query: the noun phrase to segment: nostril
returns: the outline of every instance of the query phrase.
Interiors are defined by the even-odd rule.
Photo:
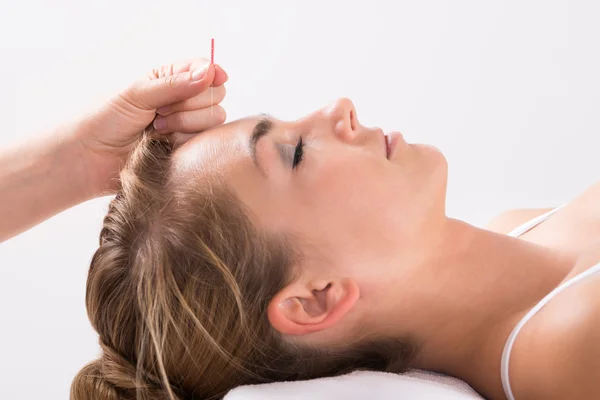
[[[351,129],[354,131],[356,129],[355,118],[354,110],[351,109],[350,112],[350,117]]]

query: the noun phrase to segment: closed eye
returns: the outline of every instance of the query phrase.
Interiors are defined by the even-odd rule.
[[[302,137],[300,137],[295,149],[292,166],[292,169],[295,169],[298,165],[303,160],[305,143],[303,141]]]

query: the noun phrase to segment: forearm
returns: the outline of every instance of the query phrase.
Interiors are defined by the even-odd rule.
[[[84,152],[76,138],[77,130],[86,129],[83,125],[64,124],[48,134],[30,140],[6,149],[0,149],[0,242],[18,234],[64,210],[94,197],[95,195],[87,178],[87,165]]]

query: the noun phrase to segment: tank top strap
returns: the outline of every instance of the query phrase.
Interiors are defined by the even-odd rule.
[[[547,295],[528,312],[519,322],[515,327],[509,336],[504,348],[501,361],[501,379],[505,394],[508,400],[515,400],[509,380],[509,370],[510,354],[515,341],[518,334],[526,323],[536,314],[553,298],[558,294],[572,285],[600,272],[600,263],[598,263],[593,266],[580,273],[557,287]]]
[[[515,341],[518,334],[526,323],[558,293],[574,283],[600,270],[600,264],[598,264],[554,289],[552,292],[547,295],[523,317],[515,327],[509,336],[503,350],[501,361],[501,380],[505,394],[508,400],[515,400],[510,384],[509,377],[509,370],[510,354]],[[526,222],[508,233],[509,236],[518,237],[537,226],[549,218],[559,210],[569,203],[566,203],[552,210],[534,218]]]
[[[507,234],[510,236],[518,237],[532,229],[546,220],[555,213],[561,209],[569,203],[566,203],[562,205],[541,215],[534,218],[526,222],[518,227],[514,229]]]

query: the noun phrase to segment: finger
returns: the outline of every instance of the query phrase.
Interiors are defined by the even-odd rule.
[[[191,98],[204,91],[212,84],[214,79],[215,69],[213,64],[209,63],[192,71],[179,73],[172,75],[168,75],[155,79],[147,79],[138,81],[135,83],[123,93],[123,97],[134,105],[139,108],[150,110]],[[195,74],[204,70],[204,75],[198,80],[194,80]]]
[[[207,65],[210,61],[205,58],[197,58],[176,64],[172,64],[164,66],[157,70],[155,70],[156,78],[171,75],[178,73],[188,72]],[[228,80],[228,76],[224,69],[218,64],[213,64],[215,69],[214,80],[212,86],[216,87],[222,85]]]
[[[213,84],[214,88],[222,85],[228,80],[228,76],[227,74],[220,65],[216,64],[215,65],[215,76]]]
[[[164,133],[182,132],[183,133],[196,133],[221,124],[226,120],[226,112],[219,104],[214,106],[198,110],[178,112],[167,116],[157,116],[154,121],[153,124],[157,132]]]
[[[209,107],[218,104],[223,101],[226,94],[226,89],[224,85],[216,87],[211,87],[207,90],[193,97],[193,98],[182,101],[169,106],[162,107],[156,111],[160,116],[165,116],[173,114],[177,112],[186,111],[191,111]]]
[[[228,79],[228,75],[221,66],[217,64],[213,64],[215,68],[215,75],[214,79],[213,86],[219,86],[225,83]],[[203,66],[210,62],[210,61],[204,58],[192,59],[189,68],[192,70],[199,67]]]
[[[176,149],[191,139],[195,137],[199,133],[189,133],[175,132],[169,135],[169,141],[173,144],[175,149]]]
[[[194,58],[175,63],[170,64],[166,64],[149,72],[148,76],[152,79],[155,79],[171,75],[192,71],[197,68],[205,65],[209,63],[209,60],[205,58]]]
[[[228,75],[221,66],[217,64],[213,64],[215,69],[215,73],[214,80],[212,86],[219,86],[225,83],[228,79]],[[205,66],[207,64],[211,62],[205,58],[197,58],[192,60],[188,60],[189,66],[187,69],[184,69],[180,72],[184,72]],[[182,67],[186,65],[185,62],[181,64]]]

